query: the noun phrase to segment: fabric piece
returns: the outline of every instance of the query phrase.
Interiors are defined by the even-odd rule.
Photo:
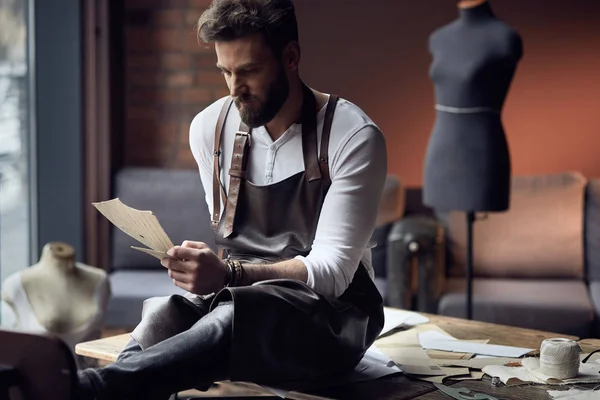
[[[560,385],[582,383],[600,383],[600,369],[598,364],[594,362],[580,363],[579,372],[576,377],[562,380],[549,377],[539,371],[539,359],[533,357],[529,357],[522,360],[522,366],[516,367],[511,367],[500,365],[489,365],[481,369],[484,373],[492,377],[498,377],[505,385],[509,386],[536,383],[550,385]]]
[[[121,270],[114,272],[109,276],[111,287],[111,297],[108,304],[105,321],[106,328],[120,328],[133,329],[141,320],[144,300],[153,297],[167,296],[173,294],[185,294],[184,290],[174,285],[165,268],[161,266],[161,271],[143,270]],[[150,260],[154,258],[147,256]]]
[[[190,170],[182,170],[175,173],[168,170],[156,168],[124,168],[117,173],[115,179],[115,196],[129,206],[139,210],[149,210],[154,213],[165,231],[175,245],[180,245],[185,239],[206,242],[212,249],[216,249],[214,242],[214,234],[211,228],[210,219],[206,205],[202,200],[205,196],[196,171]],[[151,269],[165,271],[159,261],[149,255],[133,250],[129,246],[139,246],[139,242],[124,233],[116,227],[112,227],[112,253],[111,270],[136,269]]]
[[[594,390],[590,390],[571,388],[567,390],[548,390],[548,394],[550,395],[552,399],[571,400],[600,400],[600,391]]]
[[[319,292],[329,295],[340,295],[360,262],[372,273],[371,246],[364,235],[374,227],[387,169],[385,141],[381,132],[372,120],[357,106],[341,98],[335,110],[329,146],[329,168],[332,184],[323,207],[315,238],[309,255],[300,259],[307,267],[309,273],[308,284]],[[301,124],[295,123],[280,137],[274,142],[264,127],[252,129],[252,144],[249,153],[247,177],[249,182],[257,187],[280,183],[305,169],[303,154],[298,149],[302,148]],[[212,214],[213,191],[214,131],[219,113],[226,98],[222,98],[206,108],[194,118],[190,130],[190,147],[199,167],[209,209]],[[239,112],[232,108],[225,125],[222,143],[221,172],[221,181],[228,191],[228,176],[231,160],[234,136],[240,124]],[[317,138],[319,143],[325,115],[325,107],[317,114]]]
[[[548,175],[520,176],[514,177],[512,184],[510,209],[502,213],[490,213],[474,223],[473,237],[474,275],[480,277],[513,278],[583,278],[583,242],[584,200],[586,180],[579,172]],[[466,253],[466,218],[463,212],[451,212],[440,217],[446,225],[448,245],[450,256],[450,276],[464,276]]]
[[[473,286],[473,319],[507,325],[574,335],[584,337],[588,336],[594,313],[585,282],[577,280],[530,280],[484,279],[474,279]],[[465,301],[465,284],[464,279],[454,278],[447,281],[444,293],[439,304],[438,312],[443,315],[464,318],[466,310]]]

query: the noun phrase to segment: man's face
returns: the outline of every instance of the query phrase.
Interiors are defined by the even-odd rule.
[[[264,125],[272,120],[279,111],[289,96],[289,82],[282,61],[276,58],[261,36],[257,34],[230,41],[217,41],[215,47],[218,61],[217,65],[222,71],[231,94],[239,110],[242,120],[250,127],[256,127]]]

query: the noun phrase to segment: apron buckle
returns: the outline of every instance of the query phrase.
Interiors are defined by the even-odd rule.
[[[251,144],[251,135],[249,133],[241,131],[236,132],[236,135],[245,136],[246,136],[248,141],[248,145],[250,148]]]

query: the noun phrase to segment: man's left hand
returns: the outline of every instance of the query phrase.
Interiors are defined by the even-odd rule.
[[[175,285],[189,292],[200,295],[213,293],[223,288],[225,282],[227,271],[225,263],[203,242],[184,241],[181,246],[175,246],[166,252],[168,255],[175,258],[163,258],[160,263],[168,269],[168,274],[172,278]]]

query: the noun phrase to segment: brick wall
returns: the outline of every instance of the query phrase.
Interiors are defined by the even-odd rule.
[[[195,168],[195,163],[189,149],[188,136],[190,123],[194,116],[210,103],[228,93],[223,77],[215,67],[216,59],[213,48],[197,42],[195,25],[201,14],[211,1],[208,0],[125,0],[125,104],[125,132],[123,140],[123,163],[128,166],[155,166],[167,168]]]

